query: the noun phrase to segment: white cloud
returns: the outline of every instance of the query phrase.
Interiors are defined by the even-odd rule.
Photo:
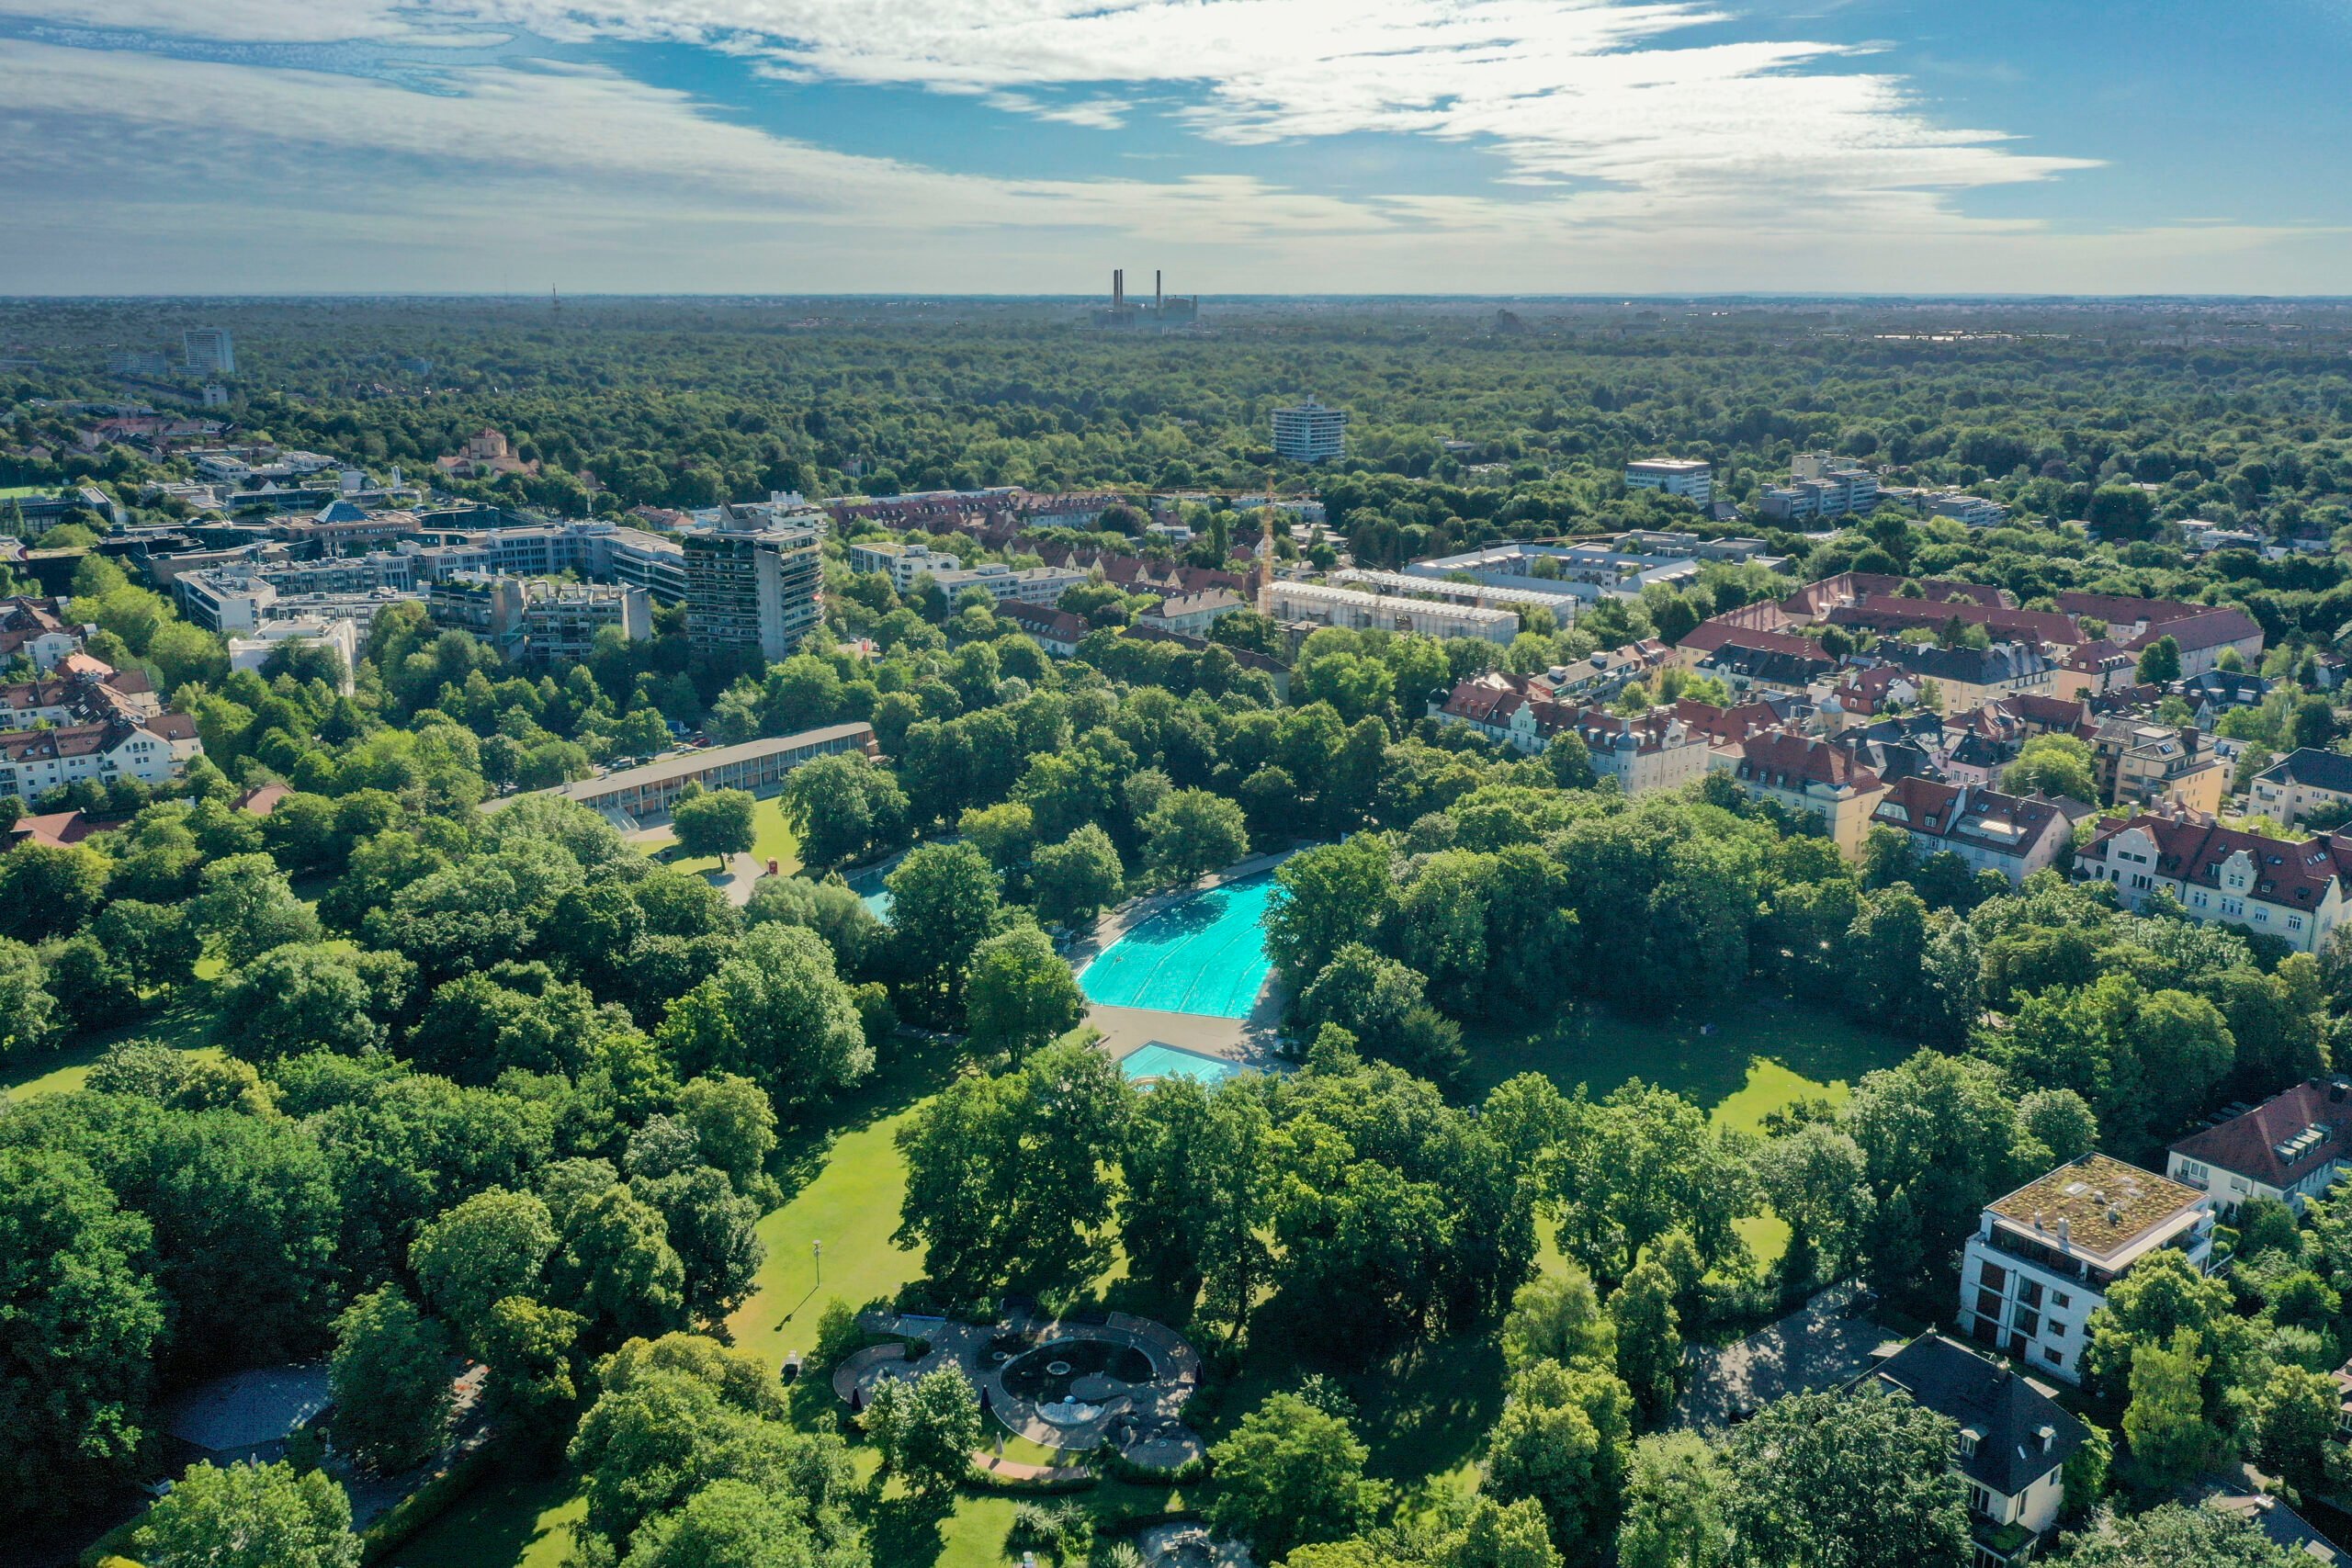
[[[2118,234],[2054,234],[2032,220],[1963,216],[1955,193],[2080,166],[1928,120],[1895,79],[1817,44],[1666,44],[1709,16],[1691,4],[1610,5],[1598,0],[1371,0],[1344,11],[1299,0],[1115,0],[1106,8],[1031,0],[653,0],[623,17],[609,0],[449,0],[432,12],[238,0],[222,11],[162,0],[106,0],[107,21],[254,44],[235,63],[0,39],[0,204],[37,243],[0,259],[0,290],[563,288],[569,289],[1055,291],[1093,288],[1113,260],[1147,257],[1193,290],[1998,289],[2311,288],[2335,286],[2326,242],[2307,231],[2201,223]],[[955,93],[1014,112],[1108,131],[1173,98],[1204,137],[1229,143],[1296,142],[1295,182],[1225,175],[1041,180],[956,174],[771,135],[608,68],[502,59],[434,66],[443,96],[378,80],[289,68],[263,43],[401,38],[403,47],[469,24],[554,34],[674,38],[751,54],[779,73]],[[1509,186],[1469,172],[1456,193],[1341,197],[1313,193],[1319,139],[1364,130],[1477,142],[1500,152]]]

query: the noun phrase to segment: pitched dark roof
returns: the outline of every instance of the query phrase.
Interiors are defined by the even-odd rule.
[[[2352,794],[2352,758],[2332,750],[2301,747],[2275,763],[2259,776],[2267,780],[2293,783],[2303,786]]]
[[[2247,1111],[2172,1144],[2173,1152],[2278,1189],[2289,1188],[2352,1148],[2352,1087],[2339,1081],[2312,1079],[2288,1089]],[[2304,1138],[2314,1130],[2320,1136]]]
[[[2004,1496],[2015,1496],[2066,1461],[2083,1443],[2086,1429],[2029,1378],[1942,1336],[1928,1335],[1915,1339],[1868,1375],[1961,1426],[1964,1435],[1954,1462],[1965,1475]],[[1966,1439],[1969,1432],[1977,1435],[1972,1452]]]
[[[2051,666],[2038,645],[2025,642],[1996,643],[1984,649],[1896,644],[1882,651],[1886,662],[1918,676],[1980,685],[2029,677],[2047,671]]]

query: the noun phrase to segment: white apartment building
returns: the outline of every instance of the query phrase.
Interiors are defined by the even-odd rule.
[[[101,722],[0,733],[0,795],[14,795],[28,802],[51,790],[87,780],[107,786],[126,777],[153,784],[166,783],[180,775],[188,761],[201,754],[202,747],[193,720],[184,714],[165,713],[140,722],[117,717]]]
[[[1713,499],[1712,464],[1702,459],[1645,459],[1629,462],[1624,470],[1624,482],[1629,490],[1650,490],[1685,498],[1703,506]]]
[[[340,656],[343,665],[338,687],[342,694],[351,695],[355,689],[354,672],[359,659],[361,635],[356,624],[348,618],[303,617],[265,620],[246,636],[229,636],[227,643],[231,669],[260,671],[272,655],[288,643],[303,642],[331,649]]]
[[[1327,406],[1311,397],[1300,404],[1274,410],[1272,418],[1273,446],[1277,457],[1288,461],[1313,464],[1339,458],[1345,454],[1344,432],[1349,417],[1345,411]]]
[[[1963,1334],[2045,1374],[2079,1383],[2088,1319],[2105,1302],[2107,1290],[2143,1258],[2165,1248],[2179,1250],[2201,1271],[2210,1268],[2215,1209],[2209,1194],[2097,1152],[2052,1171],[1987,1206],[1963,1249],[1958,1324]]]
[[[2234,924],[2280,938],[2297,951],[2317,953],[2346,914],[2345,869],[2338,864],[2339,840],[2332,834],[2294,842],[2224,829],[2206,820],[2143,814],[2120,824],[2103,825],[2091,843],[2075,852],[2075,879],[2109,882],[2123,908],[2137,911],[2159,888],[2170,893],[2192,919]]]
[[[1242,597],[1226,589],[1211,589],[1196,593],[1169,595],[1155,608],[1137,616],[1138,622],[1183,635],[1204,637],[1216,620],[1248,606]]]
[[[934,551],[927,545],[881,541],[851,543],[847,550],[848,564],[854,572],[880,574],[888,577],[895,592],[908,593],[918,577],[926,573],[933,575],[963,570],[961,559],[951,554]]]
[[[1867,513],[1875,505],[1881,491],[1876,471],[1826,453],[1804,453],[1792,457],[1790,482],[1765,490],[1759,499],[1759,511],[1765,518],[1792,522]]]
[[[1001,562],[984,562],[977,567],[932,572],[932,577],[952,603],[967,589],[978,588],[989,593],[997,603],[1018,602],[1037,604],[1055,604],[1068,589],[1089,581],[1089,573],[1063,568],[1042,567],[1017,569]]]
[[[2342,1175],[2344,1162],[2352,1156],[2352,1081],[2341,1078],[2306,1080],[2237,1115],[2227,1117],[2170,1145],[2166,1174],[2177,1182],[2212,1193],[2219,1213],[2229,1218],[2251,1197],[2282,1202],[2300,1213],[2311,1198],[2324,1196]]]
[[[1442,639],[1468,636],[1498,644],[1508,644],[1521,629],[1519,616],[1510,611],[1438,603],[1423,599],[1378,594],[1318,584],[1277,580],[1264,587],[1262,609],[1277,620],[1317,626],[1418,634]]]

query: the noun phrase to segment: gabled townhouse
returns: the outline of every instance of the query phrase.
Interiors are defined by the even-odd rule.
[[[2251,1109],[2215,1122],[2171,1145],[2165,1172],[2174,1180],[2212,1193],[2218,1213],[2229,1219],[2249,1197],[2282,1202],[2300,1213],[2309,1199],[2325,1194],[2340,1176],[2342,1161],[2352,1155],[2352,1079],[2307,1079]]]
[[[105,785],[128,778],[153,785],[175,779],[202,749],[193,721],[184,715],[167,712],[142,723],[118,717],[99,722],[0,733],[0,795],[14,795],[28,802],[51,790],[87,780]]]
[[[1931,1333],[1914,1339],[1855,1382],[1855,1389],[1875,1386],[1947,1418],[1958,1428],[1951,1465],[1965,1484],[1974,1568],[2014,1568],[2033,1559],[2064,1505],[2063,1468],[2088,1438],[2086,1427],[2055,1401],[2055,1390],[1951,1338]]]
[[[1894,642],[1881,645],[1874,652],[1886,664],[1905,672],[1917,683],[1933,682],[1940,712],[1963,712],[2020,694],[2050,694],[2053,682],[2053,668],[2043,646],[2036,641],[1997,642],[1986,649],[1956,648]]]
[[[1196,592],[1169,594],[1157,607],[1139,615],[1137,620],[1185,635],[1204,636],[1220,617],[1249,607],[1239,594],[1227,589],[1210,589]]]
[[[2259,706],[2267,695],[2273,682],[2249,671],[2216,669],[2177,682],[2172,690],[2188,705],[2193,720],[2200,729],[2212,730],[2224,714],[2234,708]]]
[[[1729,769],[1736,783],[1750,798],[1772,801],[1789,810],[1814,818],[1846,859],[1858,859],[1872,812],[1888,787],[1878,775],[1844,750],[1829,742],[1783,731],[1770,731],[1752,736],[1736,746]]]
[[[1913,628],[1938,632],[1953,621],[1984,628],[1991,639],[2065,648],[2081,639],[2073,619],[2053,612],[2030,611],[1960,599],[1939,601],[1890,594],[1871,594],[1832,610],[1825,618],[1831,625],[1866,629],[1892,637]]]
[[[1894,782],[1874,809],[1872,823],[1905,832],[1921,855],[1951,852],[1973,870],[1996,870],[2016,886],[2035,872],[2053,864],[2071,842],[2072,822],[2055,802],[2041,797],[2019,797],[1990,789],[1911,777]]]
[[[2135,677],[2136,660],[2110,639],[2101,638],[2076,645],[2062,653],[2052,672],[2051,694],[2060,698],[2080,698],[2131,682]]]
[[[1740,642],[1730,642],[1700,659],[1693,667],[1700,675],[1721,680],[1735,694],[1758,689],[1801,695],[1836,671],[1838,662],[1804,638],[1792,638],[1797,647],[1754,648]]]
[[[1707,736],[1684,723],[1670,707],[1658,707],[1636,717],[1625,717],[1593,705],[1569,711],[1563,731],[1574,731],[1585,741],[1596,775],[1614,780],[1628,797],[1683,785],[1702,776],[1710,769],[1711,750]]]
[[[2187,817],[2144,814],[2102,822],[2089,843],[2076,851],[2074,872],[2076,880],[2106,881],[2125,908],[2136,910],[2159,890],[2168,893],[2198,921],[2229,923],[2278,937],[2297,952],[2316,953],[2345,917],[2347,900],[2346,871],[2352,869],[2352,846],[2325,834],[2298,842],[2268,839]]]
[[[62,604],[60,600],[28,596],[0,598],[0,664],[21,655],[30,660],[38,672],[51,671],[62,659],[82,648],[81,627],[66,619]]]
[[[2140,1260],[2162,1249],[2178,1250],[2201,1272],[2211,1269],[2214,1214],[2211,1195],[2101,1154],[2092,1152],[1987,1204],[1963,1248],[1957,1325],[1964,1336],[2047,1375],[2079,1383],[2088,1320],[2105,1303],[2107,1292]]]
[[[997,606],[998,617],[1013,622],[1050,656],[1066,659],[1075,656],[1080,643],[1093,628],[1086,618],[1070,612],[1014,600]]]
[[[1490,671],[1457,682],[1451,692],[1429,709],[1431,715],[1469,727],[1489,739],[1529,755],[1542,751],[1558,734],[1576,725],[1580,709],[1552,700],[1541,679]]]
[[[1917,705],[1920,697],[1920,683],[1905,671],[1889,665],[1848,669],[1838,683],[1816,689],[1815,700],[1826,730],[1831,733],[1859,723]]]
[[[2306,815],[2322,807],[2340,807],[2352,802],[2352,759],[2335,751],[2301,747],[2256,775],[2249,784],[2249,809],[2290,828]]]

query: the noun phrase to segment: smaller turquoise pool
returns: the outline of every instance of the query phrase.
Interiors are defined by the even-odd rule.
[[[1120,936],[1088,965],[1079,979],[1086,998],[1101,1005],[1233,1019],[1248,1018],[1271,970],[1264,944],[1263,918],[1274,884],[1271,874],[1260,874],[1215,888],[1181,896]]]
[[[892,897],[885,884],[885,872],[878,869],[860,873],[846,878],[846,883],[876,919],[886,922],[890,919],[892,911]]]
[[[1187,1077],[1208,1086],[1230,1077],[1238,1070],[1234,1064],[1222,1059],[1178,1048],[1159,1042],[1149,1042],[1120,1061],[1122,1072],[1130,1080],[1140,1082],[1173,1077]]]

